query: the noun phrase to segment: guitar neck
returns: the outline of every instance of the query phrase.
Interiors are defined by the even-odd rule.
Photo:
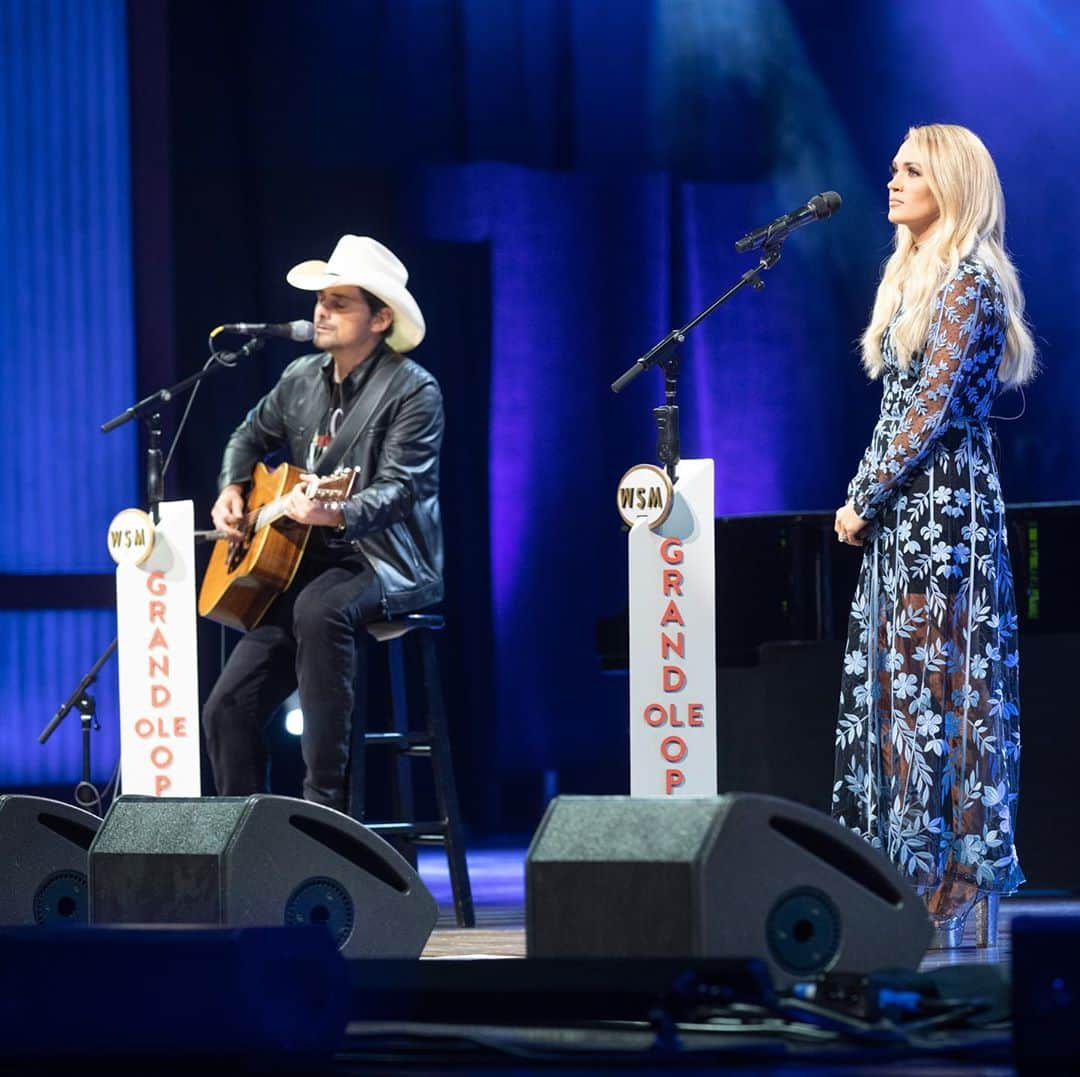
[[[251,534],[256,534],[264,528],[272,524],[285,515],[283,507],[285,498],[280,497],[260,507],[254,514],[249,516],[251,523]]]
[[[356,479],[356,473],[353,469],[336,472],[332,475],[318,480],[307,495],[314,500],[324,503],[331,501],[336,503],[349,497]],[[252,536],[286,516],[284,506],[291,490],[246,513],[244,520],[248,536]],[[257,471],[255,481],[258,488],[259,480]],[[264,489],[264,493],[271,492]]]

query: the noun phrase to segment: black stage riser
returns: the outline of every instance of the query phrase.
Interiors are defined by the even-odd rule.
[[[1012,951],[1012,1008],[1016,1064],[1020,1073],[1057,1074],[1080,1073],[1080,994],[1076,989],[1080,959],[1080,916],[1036,916],[1020,915],[1011,921]]]
[[[341,1040],[348,1012],[349,987],[347,965],[324,931],[312,928],[178,929],[85,926],[78,929],[5,928],[0,931],[0,1068],[4,1073],[69,1074],[97,1072],[121,1074],[323,1073]]]

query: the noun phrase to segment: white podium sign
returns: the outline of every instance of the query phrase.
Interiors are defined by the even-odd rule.
[[[201,796],[199,744],[193,501],[161,502],[150,555],[138,562],[117,557],[117,599],[120,719],[121,725],[121,787],[124,793],[159,796]],[[133,541],[123,527],[127,513],[121,513],[110,528],[109,543],[114,557]]]
[[[633,526],[629,534],[630,791],[632,796],[695,796],[717,794],[714,518],[713,460],[681,460],[670,514],[652,530],[644,519]]]

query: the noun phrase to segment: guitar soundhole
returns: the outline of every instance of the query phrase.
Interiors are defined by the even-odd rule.
[[[242,541],[229,543],[226,561],[228,571],[233,572],[238,568],[244,557],[250,544],[250,540],[246,539]]]

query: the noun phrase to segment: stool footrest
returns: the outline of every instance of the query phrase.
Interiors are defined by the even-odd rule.
[[[365,626],[367,631],[372,637],[381,642],[388,642],[399,638],[416,629],[441,630],[444,626],[444,617],[439,614],[414,614],[401,615],[386,620],[370,622]]]
[[[364,734],[364,744],[370,746],[393,746],[411,756],[425,757],[431,755],[432,748],[430,736],[423,733],[378,732]]]
[[[427,844],[438,845],[445,844],[447,825],[445,821],[436,822],[421,822],[417,823],[401,822],[367,823],[366,828],[381,836],[404,838],[416,844]]]

